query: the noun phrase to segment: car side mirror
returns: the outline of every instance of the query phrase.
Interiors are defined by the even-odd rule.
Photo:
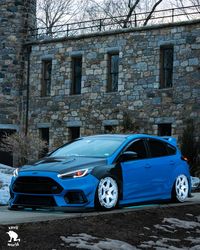
[[[118,162],[119,161],[120,162],[124,162],[133,160],[137,159],[138,155],[136,152],[128,151],[124,152],[119,156]]]

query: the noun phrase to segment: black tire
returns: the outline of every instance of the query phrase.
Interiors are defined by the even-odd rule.
[[[21,207],[20,207],[16,205],[12,205],[11,208],[9,205],[8,210],[18,211],[19,210],[23,210],[25,208]]]

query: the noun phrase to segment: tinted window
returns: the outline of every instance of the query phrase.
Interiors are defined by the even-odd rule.
[[[176,148],[168,144],[166,144],[167,150],[169,155],[173,155],[176,154]]]
[[[135,152],[138,154],[138,158],[141,159],[146,158],[147,156],[147,154],[145,146],[143,140],[138,140],[134,142],[126,149],[126,151],[130,151]]]
[[[162,141],[154,140],[150,139],[148,142],[151,155],[151,157],[159,157],[168,155],[167,149],[165,143],[161,142]]]

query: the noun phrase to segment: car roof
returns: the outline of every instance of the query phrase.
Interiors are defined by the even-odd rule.
[[[177,145],[177,143],[176,138],[169,136],[163,136],[165,137],[152,135],[144,134],[100,134],[98,135],[94,135],[83,137],[81,138],[84,139],[96,139],[100,138],[105,139],[119,139],[130,140],[142,138],[148,138],[162,140],[160,141],[166,142],[176,147]]]
[[[159,139],[163,141],[166,141],[163,137],[150,135],[144,134],[97,134],[99,135],[94,135],[83,137],[81,138],[88,139],[86,138],[90,139],[94,138],[98,139],[97,138],[109,139],[114,138],[112,139],[119,138],[124,139],[122,138],[126,139],[130,139],[145,138]]]
[[[99,134],[97,135],[85,136],[81,138],[87,139],[85,138],[102,138],[106,139],[107,137],[107,139],[114,138],[127,138],[130,136],[126,134]]]

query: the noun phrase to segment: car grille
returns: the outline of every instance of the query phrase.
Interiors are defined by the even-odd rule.
[[[18,177],[14,183],[13,186],[13,191],[19,193],[41,194],[57,194],[61,193],[63,189],[57,182],[52,179],[48,177]]]
[[[52,207],[56,206],[56,204],[54,198],[50,196],[39,196],[23,195],[18,195],[14,202],[15,205],[29,206],[40,207]]]

